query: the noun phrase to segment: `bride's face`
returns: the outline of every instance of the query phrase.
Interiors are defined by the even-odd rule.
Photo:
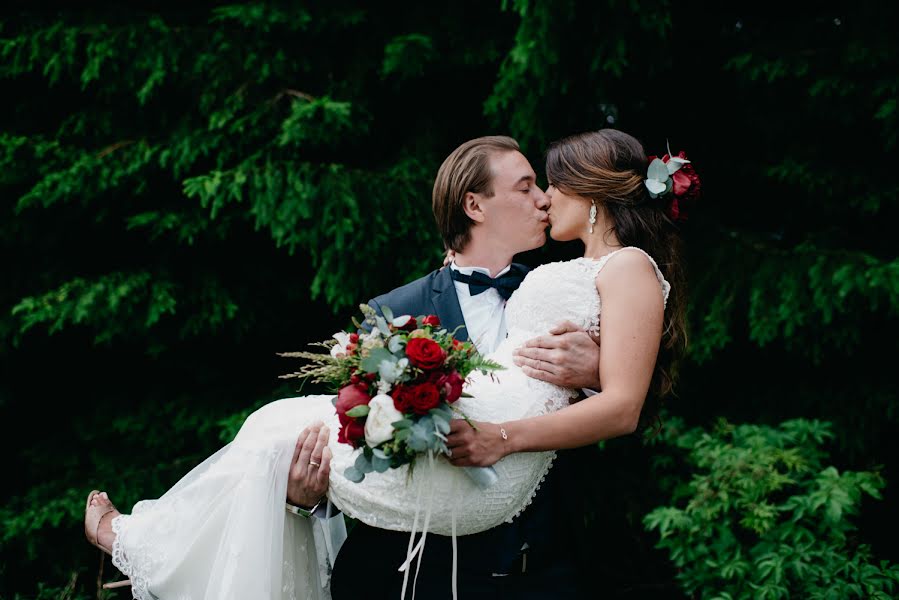
[[[569,241],[582,238],[590,230],[589,215],[591,204],[589,200],[580,196],[566,194],[551,184],[546,191],[550,199],[550,208],[548,212],[549,222],[551,228],[549,234],[552,239],[558,241]]]

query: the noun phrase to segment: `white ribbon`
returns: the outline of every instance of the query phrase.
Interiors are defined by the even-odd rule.
[[[457,600],[457,547],[456,524],[456,509],[457,503],[453,502],[451,515],[452,529],[452,585],[452,592],[453,600]],[[456,479],[454,477],[451,497],[455,498],[458,484]]]
[[[405,593],[407,588],[410,564],[417,554],[416,573],[413,582],[413,589],[412,600],[414,600],[418,576],[423,555],[435,494],[434,486],[430,487],[422,531],[422,536],[418,543],[412,548],[418,520],[421,503],[421,497],[425,478],[421,478],[416,505],[416,512],[413,523],[413,529],[411,533],[406,559],[398,570],[405,572],[401,594],[401,599],[405,599]],[[430,475],[434,476],[434,452],[429,450],[428,455]]]
[[[435,487],[431,485],[422,530],[422,536],[418,542],[414,543],[421,507],[421,500],[425,478],[420,478],[416,502],[416,510],[405,560],[398,570],[404,573],[401,595],[401,600],[405,600],[411,562],[417,557],[416,566],[416,573],[413,579],[412,600],[415,598],[418,574],[419,574],[435,496]],[[452,588],[453,600],[457,600],[457,557],[456,512],[455,503],[453,503],[452,516]],[[428,457],[430,475],[434,476],[435,462],[434,452],[429,450]],[[457,484],[454,478],[451,495],[455,497]]]

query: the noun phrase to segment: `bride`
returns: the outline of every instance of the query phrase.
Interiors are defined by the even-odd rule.
[[[506,367],[492,376],[472,375],[465,388],[472,397],[457,400],[458,409],[486,428],[499,427],[502,436],[467,436],[456,427],[450,437],[451,459],[421,460],[410,478],[407,467],[370,474],[359,484],[342,476],[358,452],[337,440],[340,425],[329,395],[288,398],[271,403],[250,415],[233,441],[192,470],[159,499],[138,502],[130,514],[120,514],[105,493],[92,491],[86,503],[85,529],[88,539],[113,557],[114,564],[131,579],[134,598],[320,598],[330,565],[315,553],[334,555],[345,534],[342,518],[305,520],[293,518],[284,511],[288,470],[298,451],[296,432],[317,421],[327,425],[328,491],[329,504],[370,526],[394,531],[420,531],[425,520],[429,532],[455,536],[482,532],[514,519],[528,506],[559,449],[589,444],[603,437],[601,397],[622,392],[639,399],[632,431],[647,393],[658,398],[671,386],[667,368],[682,321],[682,296],[676,293],[669,304],[669,277],[679,283],[677,239],[670,208],[677,207],[677,180],[663,191],[645,176],[647,161],[641,145],[632,137],[612,129],[569,137],[550,147],[547,157],[550,235],[558,241],[579,240],[586,246],[583,258],[543,265],[530,272],[505,305],[508,335],[488,357]],[[598,337],[603,349],[599,369],[604,391],[577,403],[578,392],[531,377],[533,364],[520,368],[512,351],[565,320]],[[488,489],[478,488],[456,465],[494,464],[500,480]]]

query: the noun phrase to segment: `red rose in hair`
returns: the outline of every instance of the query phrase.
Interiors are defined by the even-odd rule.
[[[424,383],[409,389],[411,407],[416,414],[423,415],[439,404],[440,398],[438,389],[433,383]]]
[[[367,386],[361,385],[348,385],[338,390],[338,397],[335,406],[341,425],[345,426],[354,418],[346,416],[346,412],[359,405],[367,405],[371,399],[367,392]]]
[[[363,419],[359,419],[349,418],[348,422],[342,425],[337,438],[339,443],[351,444],[354,448],[358,448],[364,440],[364,428]]]
[[[701,186],[700,180],[691,163],[687,163],[671,175],[672,185],[671,196],[666,212],[673,221],[686,221],[688,209],[700,194]],[[687,160],[685,151],[681,151],[675,157]],[[668,153],[661,158],[663,163],[668,163],[671,157]],[[649,162],[657,158],[654,154],[648,157]]]
[[[457,371],[453,371],[447,375],[443,375],[436,383],[438,390],[442,390],[445,394],[445,398],[446,402],[451,403],[455,402],[461,395],[464,383],[464,381]]]
[[[422,320],[422,325],[429,326],[435,328],[440,326],[440,322],[439,318],[435,315],[427,315]]]
[[[700,192],[701,186],[699,178],[691,163],[687,163],[672,175],[673,185],[673,193],[684,201],[691,201],[696,199]],[[686,160],[686,152],[680,151],[676,157]],[[662,162],[667,162],[669,158],[667,154]]]
[[[409,340],[406,346],[406,354],[412,365],[426,370],[430,370],[439,367],[444,361],[446,357],[445,351],[434,341],[426,338],[414,338]]]

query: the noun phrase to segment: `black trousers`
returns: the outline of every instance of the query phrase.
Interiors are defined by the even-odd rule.
[[[458,537],[458,596],[460,600],[534,600],[547,599],[572,600],[584,598],[578,591],[578,573],[561,548],[549,556],[528,555],[522,572],[522,561],[517,561],[509,573],[501,574],[493,570],[497,565],[476,535]],[[331,577],[332,600],[400,600],[403,576],[397,569],[405,558],[410,534],[378,529],[357,522],[339,553]],[[452,599],[452,548],[450,538],[431,534],[427,538],[415,592],[416,598],[427,600]],[[413,565],[405,598],[412,598],[412,583],[415,573]]]

